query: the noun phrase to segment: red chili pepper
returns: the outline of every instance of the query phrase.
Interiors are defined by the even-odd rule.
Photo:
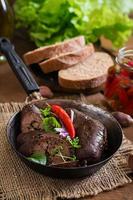
[[[127,91],[127,95],[129,96],[133,96],[133,87],[130,87]]]
[[[112,84],[108,85],[106,83],[105,89],[105,93],[104,93],[107,98],[111,98],[116,92],[116,90],[119,86],[119,84],[120,80],[121,80],[119,76],[115,77],[115,79],[110,83]]]
[[[116,68],[113,66],[108,69],[108,74],[105,85],[104,94],[105,96],[109,98],[110,96],[110,89],[112,86],[112,84],[117,77],[116,72]]]
[[[127,77],[129,77],[129,72],[127,70],[123,69],[121,69],[120,75]]]
[[[133,101],[131,100],[126,107],[121,110],[123,112],[133,116]]]
[[[133,67],[133,61],[129,61],[127,64],[132,67]]]
[[[70,117],[69,116],[63,108],[57,105],[51,105],[51,110],[60,118],[69,134],[72,139],[75,137],[75,129]]]
[[[129,88],[129,87],[131,83],[129,82],[131,82],[129,78],[127,77],[121,77],[120,83],[120,87],[123,88]]]
[[[128,99],[126,91],[122,88],[120,88],[117,92],[118,96],[119,96],[120,103],[123,107],[124,106],[128,105]]]

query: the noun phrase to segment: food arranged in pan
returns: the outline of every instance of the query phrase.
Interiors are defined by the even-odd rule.
[[[70,107],[64,108],[61,106],[54,104],[50,104],[52,105],[46,103],[42,108],[38,108],[36,105],[32,104],[27,105],[22,109],[21,114],[21,132],[17,138],[18,151],[20,152],[30,160],[37,162],[44,165],[53,165],[65,167],[82,166],[96,163],[100,161],[104,153],[107,148],[107,132],[105,126],[101,122],[78,110]]]

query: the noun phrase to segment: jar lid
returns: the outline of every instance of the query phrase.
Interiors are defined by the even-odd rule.
[[[117,64],[118,64],[123,68],[129,71],[132,71],[133,73],[133,46],[132,48],[126,47],[121,48],[118,52],[118,54],[115,60]]]

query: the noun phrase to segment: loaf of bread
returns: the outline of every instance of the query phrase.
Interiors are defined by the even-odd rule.
[[[76,64],[90,56],[90,55],[94,53],[94,48],[93,44],[88,44],[90,45],[87,45],[79,50],[74,51],[67,53],[61,54],[57,56],[56,54],[56,56],[44,61],[40,63],[39,64],[39,65],[44,73],[47,73],[59,70],[64,69],[71,67],[71,66]]]
[[[54,56],[54,57],[59,55],[62,54],[74,51],[78,51],[79,50],[85,46],[85,41],[84,36],[79,36],[68,40],[66,40],[63,42],[58,43],[51,45],[42,47],[29,52],[25,53],[23,57],[24,57],[24,60],[27,65],[34,64],[34,63],[38,63],[43,60],[48,59]]]
[[[106,53],[102,52],[96,52],[94,53],[86,59],[68,69],[60,70],[58,73],[58,81],[61,87],[62,86],[64,88],[75,89],[79,90],[80,89],[84,89],[88,88],[92,89],[100,86],[105,82],[107,74],[108,68],[114,64],[113,60],[112,60],[111,56]]]

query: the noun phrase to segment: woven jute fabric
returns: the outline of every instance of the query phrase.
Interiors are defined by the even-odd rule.
[[[133,146],[131,142],[125,138],[121,147],[117,154],[98,172],[94,175],[88,178],[85,178],[73,180],[66,179],[68,180],[53,179],[37,173],[32,170],[25,165],[17,156],[8,143],[6,136],[6,126],[8,121],[12,114],[22,108],[23,104],[21,103],[6,103],[4,104],[0,104],[0,199],[3,200],[50,200],[54,200],[58,198],[78,198],[88,196],[96,195],[101,192],[111,190],[117,187],[131,182],[131,180],[127,175],[130,171],[127,165],[127,156],[133,152]]]

